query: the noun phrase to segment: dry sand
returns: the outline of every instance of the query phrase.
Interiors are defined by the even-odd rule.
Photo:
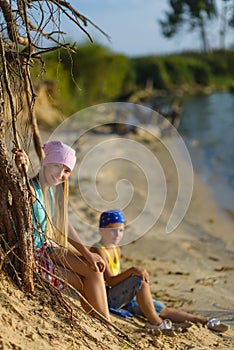
[[[165,149],[160,143],[150,140],[137,138],[138,142],[143,143],[153,151],[162,162],[169,190],[163,212],[156,224],[145,234],[141,238],[123,246],[123,268],[135,265],[145,267],[150,273],[150,282],[153,296],[167,304],[188,311],[212,317],[217,317],[231,326],[230,330],[222,334],[213,332],[204,327],[197,325],[191,325],[187,328],[182,327],[176,328],[173,334],[163,334],[155,332],[147,332],[144,328],[145,321],[135,318],[129,321],[111,315],[113,322],[133,339],[132,345],[127,345],[122,336],[110,331],[98,321],[78,310],[79,318],[78,327],[71,328],[70,313],[64,316],[55,308],[51,309],[49,305],[50,301],[38,296],[26,296],[16,288],[11,285],[2,274],[0,292],[0,349],[118,349],[122,348],[161,349],[234,349],[234,295],[233,291],[234,281],[234,224],[216,205],[206,184],[202,183],[195,173],[195,179],[192,199],[188,210],[181,224],[170,234],[165,234],[165,227],[176,197],[178,184],[174,169]],[[96,239],[94,226],[97,225],[98,211],[91,208],[90,204],[77,198],[74,182],[71,192],[71,207],[79,212],[80,222],[76,223],[74,215],[70,217],[81,234],[86,226],[83,222],[88,222],[91,226],[81,237],[88,240],[87,234],[92,236],[91,241]],[[118,172],[119,164],[116,168],[106,167],[100,175],[98,181],[103,196],[109,201],[109,192],[113,190],[113,185],[122,173],[129,174],[127,168]],[[80,147],[79,159],[94,142],[100,142],[106,139],[106,135],[86,135]],[[137,183],[137,176],[134,171],[134,186],[137,193],[134,202],[141,203],[141,195],[144,191],[141,177]],[[126,211],[130,221],[139,210],[130,204]]]

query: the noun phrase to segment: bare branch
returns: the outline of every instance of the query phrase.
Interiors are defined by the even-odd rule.
[[[16,20],[13,14],[12,8],[10,4],[9,4],[7,0],[0,0],[0,7],[2,11],[4,18],[6,22],[7,27],[8,35],[11,41],[19,44],[24,46],[28,46],[28,39],[19,35],[19,33],[17,29]]]
[[[76,13],[76,11],[71,7],[69,3],[67,3],[64,1],[51,0],[51,2],[55,3],[68,18],[73,22],[87,35],[91,42],[93,42],[93,40],[91,36],[80,24],[77,18],[82,19],[83,23],[86,23],[82,17],[83,16],[78,13]],[[74,19],[66,10],[67,9],[69,9],[75,17]],[[64,5],[65,9],[63,7]],[[63,4],[60,4],[61,3]]]

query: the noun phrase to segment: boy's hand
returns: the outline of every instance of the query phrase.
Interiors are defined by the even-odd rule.
[[[148,271],[144,269],[141,269],[134,267],[132,269],[132,275],[140,276],[144,282],[145,281],[147,283],[149,283],[149,276]]]

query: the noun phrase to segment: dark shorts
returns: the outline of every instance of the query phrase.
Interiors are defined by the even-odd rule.
[[[123,308],[126,309],[132,313],[132,314],[144,316],[142,312],[139,307],[135,297],[140,289],[142,284],[142,279],[138,276],[131,276],[122,282],[111,288],[107,287],[107,292],[108,306],[117,309]],[[158,314],[165,308],[165,305],[161,302],[153,299],[155,309]]]

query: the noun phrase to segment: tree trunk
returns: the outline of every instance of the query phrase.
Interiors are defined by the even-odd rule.
[[[221,18],[220,33],[220,48],[224,50],[226,49],[226,35],[228,19],[227,18],[227,9],[228,11],[227,2],[225,1],[222,2]]]
[[[1,112],[0,119],[0,186],[1,190],[0,203],[0,233],[1,259],[5,258],[3,266],[10,275],[17,281],[20,286],[24,287],[27,291],[32,292],[34,291],[33,270],[35,264],[34,260],[33,249],[31,211],[28,198],[28,192],[25,186],[21,184],[15,172],[6,147],[5,138],[5,126],[3,114]]]
[[[207,37],[206,33],[204,20],[202,16],[200,19],[200,28],[201,38],[203,45],[203,51],[206,53],[208,53],[210,50]]]

